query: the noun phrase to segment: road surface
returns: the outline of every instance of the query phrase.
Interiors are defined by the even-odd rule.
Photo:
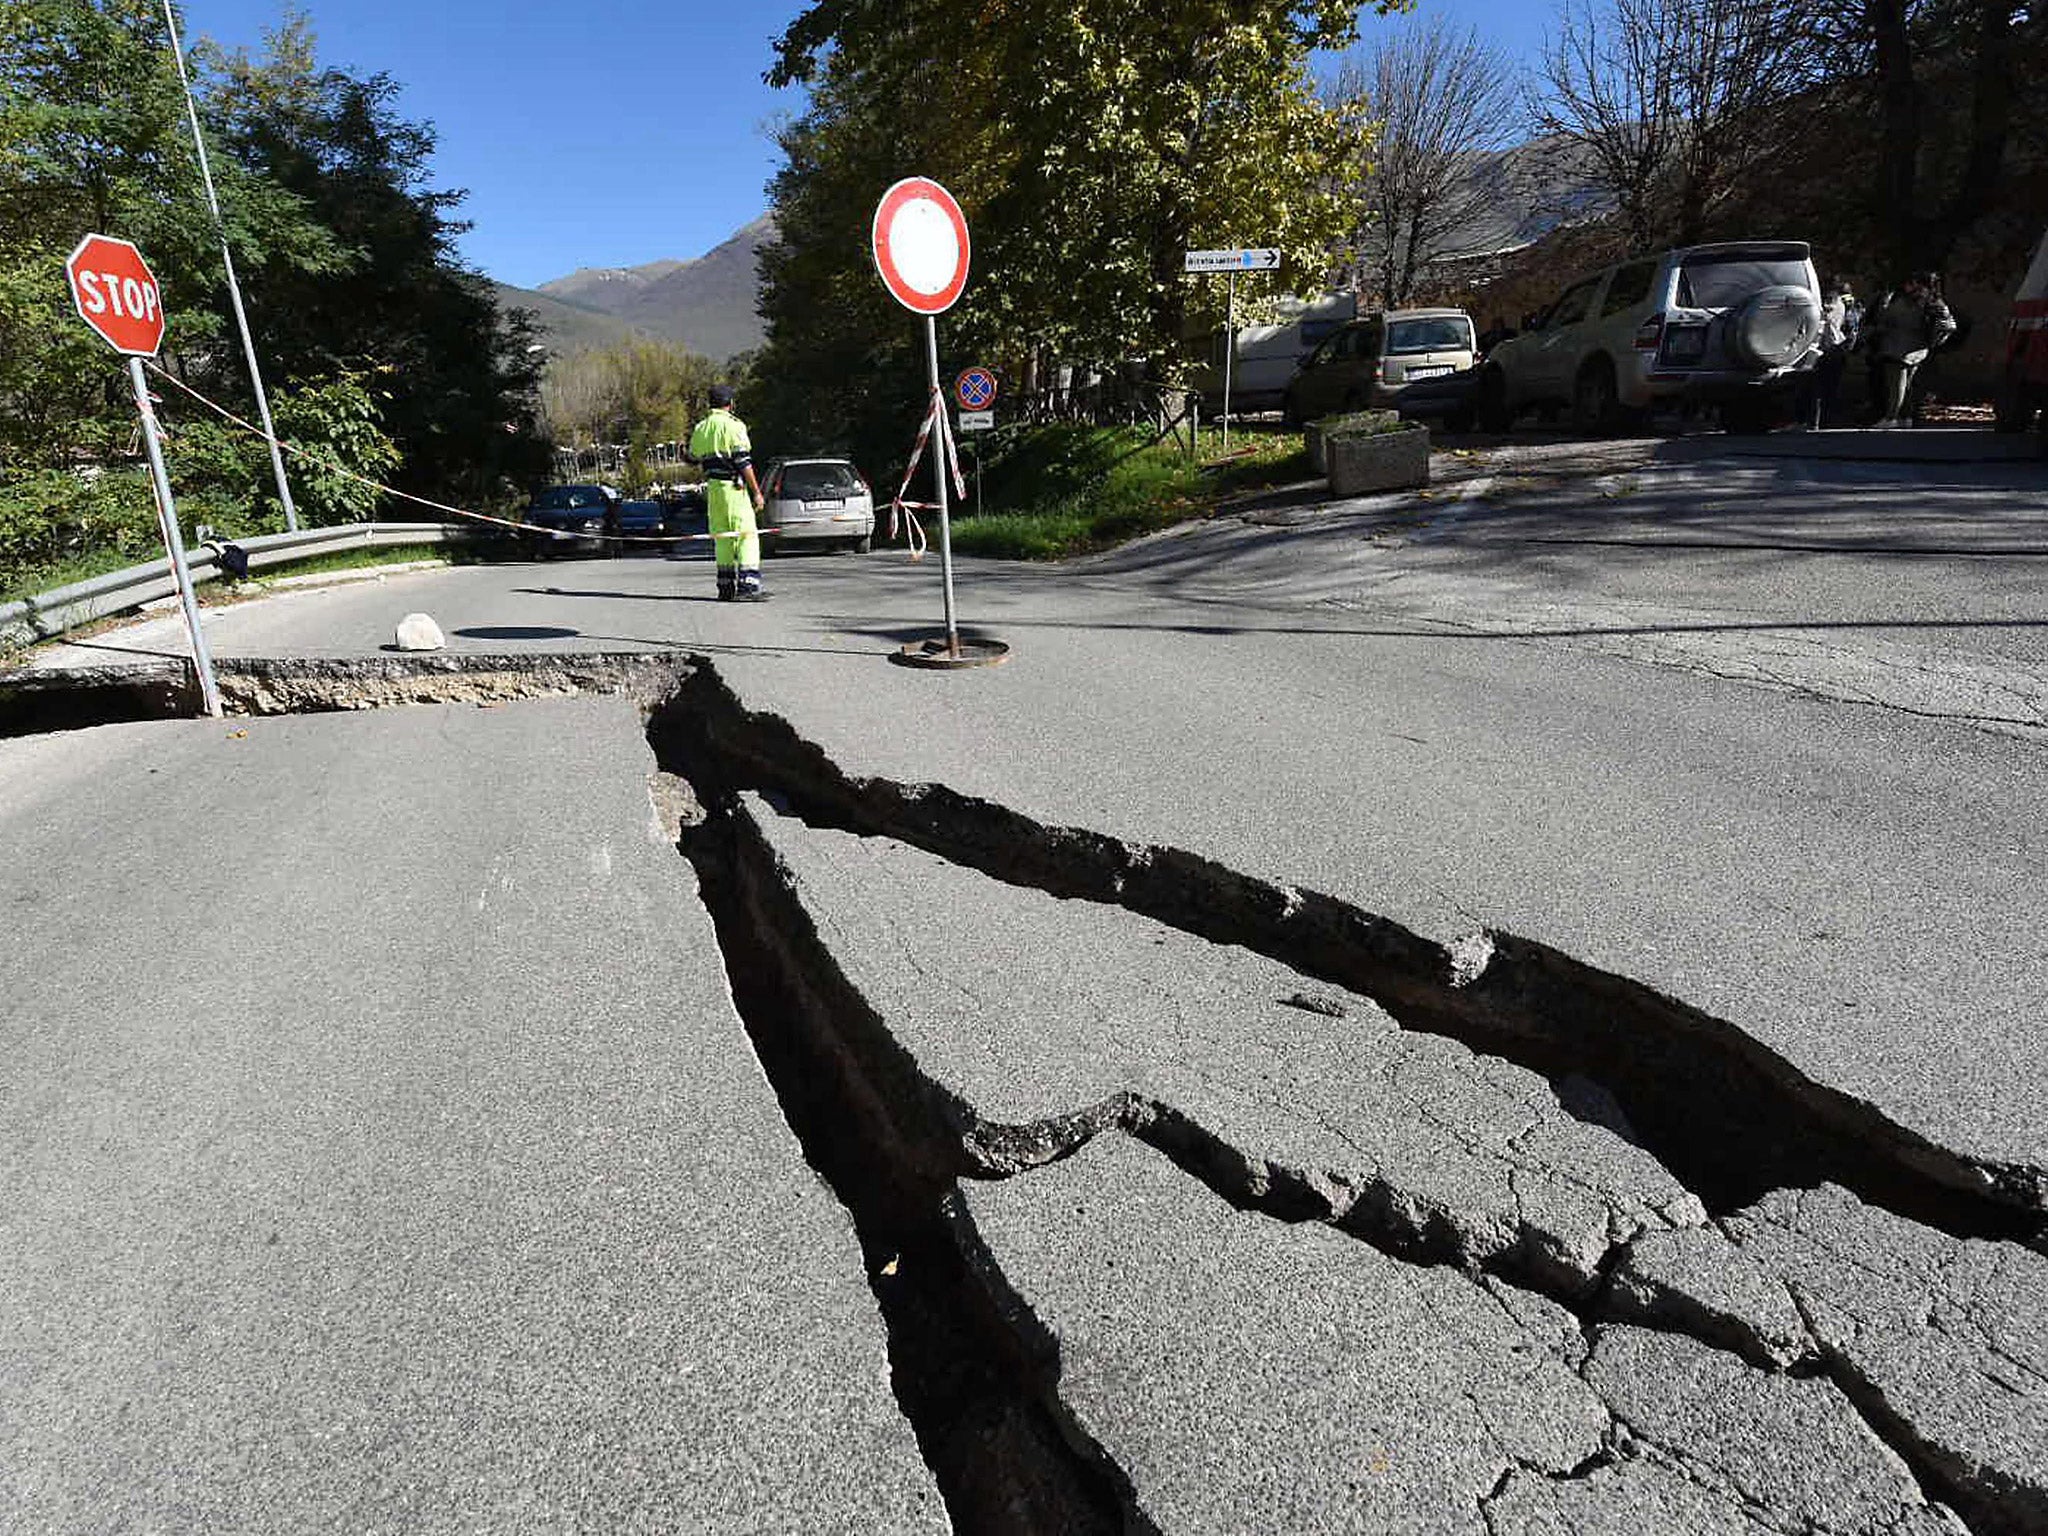
[[[21,1081],[8,1152],[16,1344],[45,1364],[0,1392],[14,1520],[81,1530],[122,1510],[253,1530],[244,1497],[289,1501],[312,1527],[618,1528],[573,1490],[600,1484],[638,1519],[732,1529],[731,1506],[677,1502],[677,1424],[721,1426],[691,1465],[714,1491],[758,1467],[757,1525],[903,1525],[940,1498],[958,1530],[2048,1530],[2048,1110],[2041,1049],[2048,519],[2036,465],[1887,463],[1685,443],[1449,460],[1437,494],[1331,505],[1303,492],[1060,568],[961,564],[960,612],[1015,647],[1005,667],[944,676],[885,662],[937,614],[936,571],[893,554],[771,562],[767,606],[716,605],[705,565],[646,559],[459,568],[209,610],[232,694],[237,658],[284,659],[262,688],[317,705],[375,706],[418,670],[383,649],[403,613],[431,611],[451,639],[436,705],[106,728],[0,744],[0,829],[32,883],[0,1017]],[[249,1180],[314,1229],[291,1265],[247,1262]],[[578,1327],[648,1439],[595,1435],[602,1393],[535,1408],[581,1374]],[[161,623],[96,638],[97,664],[176,648]],[[363,1339],[431,1387],[363,1389]],[[630,1144],[623,1233],[590,1214]],[[472,1258],[528,1242],[524,1285]],[[94,1404],[120,1434],[51,1416],[56,1400]],[[242,1331],[220,1341],[204,1322],[223,1287]],[[492,1194],[553,1178],[564,1187],[528,1209]],[[636,1332],[672,1304],[710,1331]],[[749,1371],[812,1384],[793,1408]],[[246,1380],[245,1432],[215,1422]],[[326,1432],[306,1400],[356,1405]],[[518,1362],[480,1373],[480,1338]]]

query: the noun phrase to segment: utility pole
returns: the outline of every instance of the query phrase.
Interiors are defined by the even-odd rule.
[[[184,94],[207,199],[219,240],[233,311],[242,343],[288,531],[298,531],[298,521],[240,291],[196,105],[185,63],[171,0],[163,0],[172,51]]]

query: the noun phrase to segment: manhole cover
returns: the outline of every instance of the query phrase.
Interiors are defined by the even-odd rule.
[[[946,670],[1003,664],[1009,657],[1010,649],[1007,643],[983,637],[960,636],[956,651],[944,636],[940,635],[905,644],[889,656],[893,663],[906,666]]]

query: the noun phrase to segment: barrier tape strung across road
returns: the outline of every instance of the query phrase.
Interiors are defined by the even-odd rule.
[[[936,472],[943,475],[950,469],[957,496],[964,505],[966,488],[942,393],[934,387],[931,398],[932,402],[917,435],[899,491],[890,504],[891,524],[887,537],[896,536],[895,517],[902,514],[907,545],[912,561],[922,560],[928,550],[928,540],[915,510],[939,510],[939,503],[906,500],[909,488],[923,457],[928,441],[936,429],[939,445],[935,448]]]
[[[278,445],[287,452],[386,495],[456,517],[510,529],[552,535],[564,531],[463,509],[405,492],[355,472],[326,457],[281,438]],[[662,535],[629,535],[577,530],[573,536],[607,542],[672,544],[748,537],[744,532]],[[242,430],[262,440],[266,435],[258,428],[162,369],[151,360],[144,365],[159,377]],[[781,528],[770,527],[753,529],[754,534],[781,533]]]

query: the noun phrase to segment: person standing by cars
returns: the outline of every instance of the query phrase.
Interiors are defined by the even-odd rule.
[[[1957,331],[1957,321],[1940,295],[1939,280],[1934,273],[1916,273],[1877,302],[1870,324],[1870,343],[1882,390],[1879,429],[1911,425],[1910,404],[1915,375],[1933,351]]]
[[[763,600],[760,541],[755,515],[764,507],[764,499],[753,464],[750,439],[745,425],[732,411],[736,393],[731,385],[717,384],[709,389],[710,412],[692,429],[688,457],[703,468],[706,478],[707,519],[714,546],[718,600]]]
[[[1821,430],[1832,409],[1856,339],[1854,300],[1846,282],[1832,278],[1822,288],[1821,327],[1817,339],[1821,354],[1808,380],[1801,424],[1812,430]]]

